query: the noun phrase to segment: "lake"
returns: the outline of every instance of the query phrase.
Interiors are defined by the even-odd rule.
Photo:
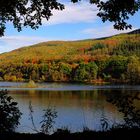
[[[20,124],[16,131],[21,132],[27,132],[34,133],[32,124],[29,115],[29,102],[31,102],[33,107],[34,113],[33,112],[34,120],[35,124],[38,129],[40,129],[40,123],[42,119],[43,114],[43,110],[49,107],[55,108],[57,112],[58,117],[56,118],[56,122],[53,129],[59,128],[66,127],[73,131],[82,131],[84,126],[90,129],[98,131],[102,129],[101,122],[101,118],[104,116],[107,120],[110,127],[116,123],[124,123],[123,117],[123,113],[119,112],[116,106],[107,101],[107,97],[114,96],[130,95],[137,94],[140,96],[140,86],[112,85],[97,86],[89,84],[83,84],[61,83],[43,83],[39,84],[39,88],[29,89],[31,88],[18,88],[25,83],[11,82],[0,82],[0,89],[8,89],[9,93],[14,99],[18,104],[20,110],[23,114],[21,119]],[[136,104],[139,109],[140,103],[138,101]]]

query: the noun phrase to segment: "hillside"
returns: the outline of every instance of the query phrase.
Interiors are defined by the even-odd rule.
[[[132,61],[136,61],[138,67],[140,67],[139,61],[140,53],[140,35],[137,30],[129,33],[125,34],[116,35],[111,37],[99,39],[94,39],[75,41],[53,41],[45,42],[34,45],[28,47],[24,47],[4,54],[0,54],[0,76],[1,80],[16,80],[20,81],[23,80],[27,80],[31,78],[36,81],[82,81],[80,82],[87,81],[95,81],[95,79],[104,79],[105,81],[109,81],[115,79],[116,80],[134,83],[134,79],[130,80],[132,72],[130,68]],[[135,68],[136,77],[138,76],[140,71],[139,68]],[[136,83],[139,83],[139,80],[135,80]],[[130,74],[126,73],[129,70]]]
[[[81,59],[91,59],[100,54],[102,55],[106,54],[106,50],[108,49],[109,50],[108,54],[112,53],[112,51],[122,44],[129,43],[139,43],[140,37],[139,32],[140,34],[140,29],[127,33],[129,34],[122,34],[114,36],[107,38],[96,39],[92,40],[92,39],[76,41],[53,41],[45,42],[34,45],[28,47],[24,47],[7,53],[1,54],[0,55],[0,61],[3,62],[7,61],[12,63],[14,62],[18,62],[33,61],[31,60],[37,61],[41,60],[41,61],[60,60],[65,59],[63,60],[73,61]],[[104,51],[102,54],[98,51],[100,50]],[[102,46],[104,48],[99,48]]]
[[[136,29],[138,30],[135,30],[131,32],[127,33],[130,34],[140,34],[140,29]]]

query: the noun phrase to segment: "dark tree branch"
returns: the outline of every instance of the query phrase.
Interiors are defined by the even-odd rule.
[[[44,18],[48,21],[52,15],[52,10],[62,10],[64,9],[64,5],[58,2],[58,0],[1,0],[0,3],[0,36],[3,36],[6,28],[6,23],[8,22],[12,22],[14,27],[19,31],[21,31],[23,27],[27,27],[28,26],[32,28],[33,29],[37,29],[41,24],[42,26],[42,19]],[[103,22],[110,21],[110,22],[114,22],[114,28],[121,30],[131,28],[132,26],[125,21],[128,20],[130,15],[133,16],[140,8],[140,0],[108,0],[104,2],[105,1],[99,0],[89,0],[90,3],[93,4],[97,5],[99,12],[97,15],[101,18]],[[71,2],[76,3],[82,0],[71,0]]]

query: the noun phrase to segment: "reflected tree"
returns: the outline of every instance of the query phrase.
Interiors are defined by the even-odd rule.
[[[117,127],[126,128],[140,128],[140,110],[137,105],[137,104],[140,99],[140,93],[126,94],[128,93],[121,94],[117,93],[117,94],[112,93],[114,94],[106,94],[107,100],[107,101],[111,103],[117,107],[119,112],[122,112],[124,116],[123,115],[125,123],[122,125],[117,125]]]

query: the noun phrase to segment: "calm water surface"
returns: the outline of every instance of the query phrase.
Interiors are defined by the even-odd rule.
[[[85,126],[89,128],[97,131],[102,129],[100,120],[102,116],[105,116],[108,120],[110,126],[115,123],[123,123],[123,114],[117,111],[117,107],[106,101],[106,96],[114,95],[131,94],[138,93],[140,96],[140,86],[125,86],[121,85],[115,86],[97,86],[81,84],[73,84],[51,83],[43,83],[38,86],[41,88],[32,89],[18,88],[25,83],[0,82],[0,89],[8,89],[10,94],[18,103],[20,109],[23,114],[20,121],[20,125],[16,131],[21,132],[29,132],[33,133],[31,120],[29,118],[29,102],[31,101],[34,111],[34,120],[36,127],[40,129],[40,121],[42,120],[43,110],[49,107],[54,107],[58,113],[58,115],[54,129],[57,128],[67,127],[73,131],[81,131]],[[140,106],[139,102],[137,106]]]

